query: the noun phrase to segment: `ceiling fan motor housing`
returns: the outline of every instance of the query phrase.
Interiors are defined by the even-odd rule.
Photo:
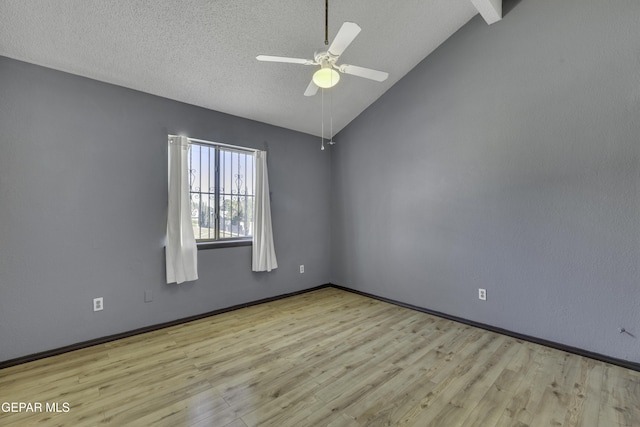
[[[338,55],[334,55],[327,51],[319,51],[314,53],[314,58],[315,62],[323,67],[323,68],[331,66],[332,67],[337,68],[335,64],[338,58]]]

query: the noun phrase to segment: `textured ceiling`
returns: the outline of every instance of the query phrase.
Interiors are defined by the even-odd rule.
[[[302,96],[316,68],[303,65],[259,62],[254,58],[259,54],[312,58],[315,51],[324,48],[324,0],[55,0],[0,0],[0,55],[52,68],[219,111],[315,135],[320,135],[321,96],[308,97]],[[446,39],[479,12],[469,0],[331,0],[329,7],[329,36],[330,42],[344,21],[356,22],[363,30],[338,61],[389,72],[389,78],[382,83],[343,74],[338,86],[330,90],[334,134],[343,128]],[[325,91],[325,108],[329,101],[329,91]]]

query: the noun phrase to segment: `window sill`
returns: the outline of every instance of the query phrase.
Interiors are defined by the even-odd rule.
[[[232,247],[247,246],[252,246],[252,239],[247,240],[227,240],[221,241],[201,242],[197,243],[197,249],[202,250],[222,248]]]

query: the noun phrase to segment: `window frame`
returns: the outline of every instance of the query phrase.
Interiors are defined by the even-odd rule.
[[[209,169],[209,174],[213,168],[214,184],[213,191],[214,199],[213,206],[215,206],[214,220],[215,222],[214,229],[217,236],[213,239],[200,239],[194,234],[198,250],[230,247],[251,246],[253,242],[253,235],[246,237],[238,237],[220,238],[220,198],[226,195],[220,193],[220,159],[224,152],[236,152],[246,155],[251,155],[254,159],[252,176],[255,181],[255,154],[258,150],[250,148],[203,140],[192,138],[188,138],[190,145],[190,150],[193,150],[194,146],[203,146],[215,150],[214,155],[215,165],[212,169],[210,162]],[[190,201],[191,199],[191,194],[194,193],[191,180],[189,184]],[[253,193],[249,195],[245,193],[245,197],[249,196],[255,198],[255,187]],[[193,169],[188,169],[188,173],[190,177]],[[192,158],[190,152],[189,165]],[[203,192],[199,191],[201,199]],[[233,197],[233,190],[230,195]],[[204,194],[211,194],[209,191]]]

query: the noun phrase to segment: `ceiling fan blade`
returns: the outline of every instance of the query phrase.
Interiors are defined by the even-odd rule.
[[[304,93],[304,96],[314,96],[317,92],[319,88],[313,81],[312,79]]]
[[[275,56],[263,55],[259,55],[255,58],[260,61],[273,62],[290,63],[306,65],[315,65],[315,61],[304,59],[298,58],[294,58]]]
[[[351,65],[344,64],[339,66],[339,71],[344,73],[353,75],[381,82],[388,78],[388,73],[367,68]]]
[[[356,23],[350,22],[344,22],[342,26],[335,37],[328,50],[330,54],[337,57],[341,55],[344,51],[351,43],[359,33],[361,29]]]

